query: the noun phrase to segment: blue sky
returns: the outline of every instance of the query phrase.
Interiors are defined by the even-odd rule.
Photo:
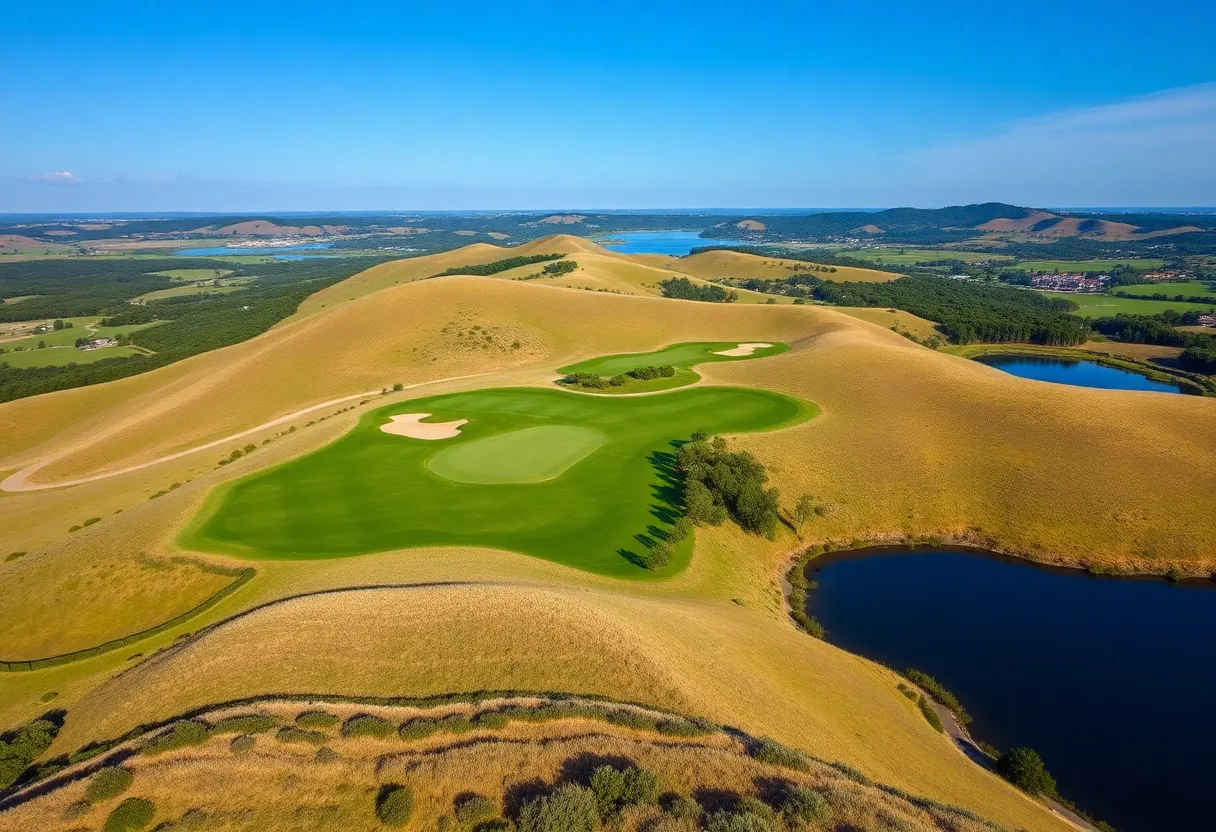
[[[998,6],[951,2],[585,3],[581,2],[265,3],[16,3],[6,9],[0,58],[0,211],[217,211],[552,208],[935,206],[993,199],[1039,206],[1216,205],[1216,4],[1205,0],[1023,2]]]

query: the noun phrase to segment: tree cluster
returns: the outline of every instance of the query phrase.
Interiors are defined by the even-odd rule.
[[[580,372],[571,373],[562,378],[559,383],[590,389],[603,389],[623,386],[633,380],[648,380],[674,377],[676,371],[673,365],[662,365],[641,367],[610,377],[604,377],[594,373]]]
[[[50,746],[58,732],[60,726],[55,722],[45,718],[30,722],[11,732],[0,737],[0,792],[15,784],[31,763]]]
[[[718,436],[711,440],[704,434],[698,432],[680,448],[677,458],[677,468],[683,479],[685,517],[699,525],[719,525],[730,518],[746,531],[772,538],[775,534],[781,519],[778,512],[779,494],[777,488],[764,488],[768,476],[764,466],[747,451],[730,452],[724,439]]]
[[[1159,315],[1135,315],[1123,313],[1112,317],[1103,317],[1092,320],[1090,324],[1094,330],[1112,339],[1125,342],[1184,347],[1196,347],[1203,348],[1216,343],[1216,337],[1210,334],[1189,332],[1175,329],[1179,326],[1195,326],[1201,313],[1194,311],[1179,313],[1173,310],[1167,310]]]
[[[736,301],[738,297],[737,292],[726,289],[721,286],[709,284],[697,284],[685,277],[664,279],[658,283],[664,297],[707,302],[727,303]]]
[[[436,277],[459,275],[488,276],[527,265],[559,260],[567,255],[563,253],[552,254],[524,255],[504,259],[484,264],[476,264],[450,268],[431,276]]]

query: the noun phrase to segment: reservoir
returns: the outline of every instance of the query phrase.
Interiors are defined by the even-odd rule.
[[[1105,389],[1142,390],[1172,393],[1192,393],[1191,389],[1178,384],[1156,381],[1132,371],[1103,365],[1092,361],[1009,354],[990,354],[973,359],[1020,377],[1042,381]]]
[[[282,255],[289,252],[329,249],[333,243],[307,243],[287,246],[242,247],[210,247],[185,249],[174,252],[174,256],[195,257],[229,256],[236,255]],[[295,256],[285,255],[279,259],[300,259],[299,255]]]
[[[916,668],[932,675],[958,696],[975,721],[969,726],[974,737],[1003,749],[1025,745],[1039,751],[1064,797],[1123,832],[1211,828],[1210,786],[1215,773],[1216,724],[1213,709],[1216,681],[1216,586],[1210,583],[1171,583],[1164,580],[1097,577],[1073,570],[1048,569],[994,555],[946,548],[878,549],[824,556],[811,562],[806,575],[820,586],[809,594],[808,609],[827,628],[827,641],[897,669]]]
[[[648,231],[640,232],[617,233],[593,240],[613,251],[629,254],[659,254],[679,256],[687,256],[693,248],[708,246],[738,246],[747,245],[745,241],[713,239],[699,236],[699,231]]]

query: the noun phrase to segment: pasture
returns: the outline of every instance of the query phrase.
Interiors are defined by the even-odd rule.
[[[1017,263],[1018,268],[1034,271],[1085,272],[1095,272],[1108,271],[1118,265],[1123,265],[1138,269],[1150,269],[1162,267],[1165,261],[1158,259],[1105,259],[1083,260],[1028,260]]]
[[[1138,298],[1126,298],[1103,294],[1079,294],[1048,292],[1044,291],[1044,295],[1055,298],[1064,298],[1073,302],[1079,307],[1073,314],[1089,318],[1112,316],[1120,314],[1157,315],[1169,309],[1181,313],[1189,311],[1208,312],[1213,311],[1216,307],[1212,305],[1170,301],[1160,301]]]
[[[814,416],[815,407],[775,392],[707,387],[636,398],[593,398],[556,390],[513,388],[465,392],[403,402],[366,413],[351,433],[315,453],[254,474],[217,491],[183,537],[183,543],[202,550],[256,558],[299,559],[337,557],[419,546],[474,545],[507,549],[618,577],[640,578],[652,575],[639,567],[649,547],[665,539],[681,511],[671,468],[673,451],[697,429],[715,434],[773,430]],[[389,434],[380,429],[394,414],[431,413],[426,422],[468,421],[455,439],[427,440]],[[685,542],[663,574],[678,572],[687,561],[692,543]]]
[[[855,258],[871,260],[886,266],[899,265],[908,265],[945,260],[957,260],[969,263],[981,261],[1013,261],[1012,257],[1008,255],[983,253],[948,249],[923,249],[896,247],[883,248],[841,249],[837,253]]]
[[[100,326],[100,316],[64,318],[72,327],[0,341],[0,362],[19,368],[59,366],[75,363],[81,364],[90,363],[108,358],[140,354],[145,352],[137,348],[124,346],[113,346],[87,351],[76,349],[74,345],[78,338],[107,338],[116,339],[121,335],[127,334],[156,325],[161,322],[120,326]],[[9,326],[26,328],[23,324]]]
[[[1216,281],[1208,281],[1194,280],[1185,282],[1144,284],[1116,287],[1113,291],[1137,297],[1152,298],[1153,295],[1162,294],[1172,298],[1178,295],[1189,296],[1211,296],[1216,295]]]

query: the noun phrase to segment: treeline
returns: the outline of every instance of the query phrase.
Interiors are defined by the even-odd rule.
[[[861,268],[901,275],[907,273],[887,267],[870,260],[827,252],[814,252],[770,246],[718,246],[697,247],[691,250],[690,255],[718,250],[739,252],[762,257],[779,257],[783,259],[799,261],[830,268],[816,270],[835,274],[837,266]]]
[[[295,312],[303,300],[317,291],[388,259],[334,258],[257,264],[258,279],[247,288],[230,294],[183,296],[149,303],[140,308],[166,323],[131,334],[129,343],[151,350],[155,354],[106,359],[94,363],[17,369],[0,362],[0,402],[38,394],[111,381],[162,367],[190,356],[240,342],[256,336]],[[117,310],[114,317],[129,312],[140,315],[135,307]]]
[[[512,257],[484,264],[469,265],[450,268],[432,276],[437,277],[461,275],[488,276],[523,266],[558,260],[566,256],[563,252],[555,254],[544,254]]]
[[[727,303],[736,301],[738,297],[737,292],[726,289],[721,286],[710,284],[697,284],[684,277],[664,279],[658,283],[664,297],[707,302]]]
[[[1174,310],[1167,310],[1159,315],[1136,315],[1124,313],[1111,317],[1096,318],[1090,322],[1095,331],[1115,340],[1127,342],[1182,347],[1198,346],[1202,347],[1216,342],[1216,334],[1197,333],[1176,329],[1180,326],[1193,326],[1198,324],[1201,313],[1197,311],[1178,312]]]
[[[1074,306],[1068,301],[997,285],[933,277],[912,276],[885,283],[844,282],[840,283],[820,282],[812,292],[816,299],[837,305],[896,308],[935,322],[946,336],[957,344],[1023,342],[1056,346],[1073,345],[1086,341],[1090,333],[1085,321],[1068,313]]]

